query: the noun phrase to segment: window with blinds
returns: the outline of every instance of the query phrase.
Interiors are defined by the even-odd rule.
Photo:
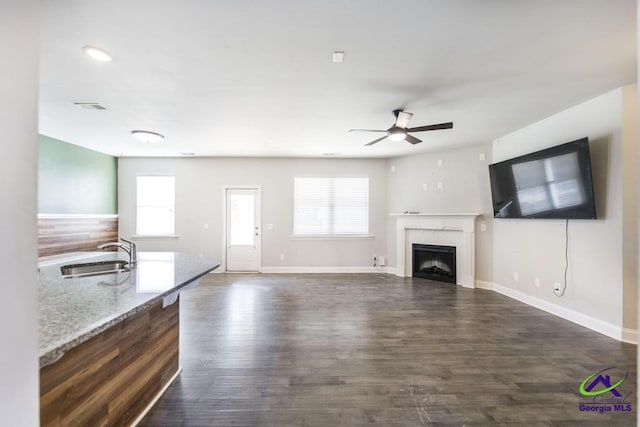
[[[369,231],[369,177],[341,178],[307,178],[295,177],[294,182],[294,235],[367,235]]]
[[[137,176],[136,223],[136,233],[139,235],[173,235],[175,231],[175,177],[171,176]]]

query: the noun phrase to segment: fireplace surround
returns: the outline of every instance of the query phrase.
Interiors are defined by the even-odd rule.
[[[475,223],[478,213],[393,213],[389,215],[396,220],[396,264],[395,275],[402,277],[412,277],[411,252],[411,244],[415,243],[439,245],[447,245],[456,247],[456,284],[471,288],[475,287]]]

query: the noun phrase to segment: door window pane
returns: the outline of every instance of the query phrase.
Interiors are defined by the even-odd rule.
[[[230,245],[254,245],[255,229],[255,200],[253,195],[241,194],[230,194],[230,217],[231,221],[230,228]]]

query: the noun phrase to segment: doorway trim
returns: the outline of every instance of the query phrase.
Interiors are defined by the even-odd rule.
[[[258,249],[258,272],[262,273],[262,260],[261,256],[262,250],[262,212],[261,185],[222,185],[222,231],[221,262],[221,266],[223,266],[223,271],[227,273],[227,196],[227,191],[230,189],[250,189],[257,190],[257,196],[259,201],[260,211],[260,222],[259,226],[260,238],[260,243]]]

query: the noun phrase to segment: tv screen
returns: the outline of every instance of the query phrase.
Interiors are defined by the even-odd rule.
[[[596,212],[593,191],[588,138],[578,140],[497,163],[489,165],[490,178],[494,217],[501,218],[596,219]]]

